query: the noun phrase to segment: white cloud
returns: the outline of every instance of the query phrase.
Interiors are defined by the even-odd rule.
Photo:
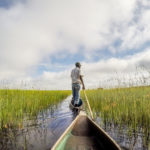
[[[83,66],[84,66],[83,69],[85,72],[85,80],[87,84],[88,87],[96,87],[100,86],[100,83],[103,87],[111,86],[108,84],[112,81],[115,87],[114,80],[118,80],[120,77],[120,81],[123,82],[124,79],[127,84],[128,84],[130,78],[133,82],[135,77],[138,79],[136,80],[143,80],[143,76],[146,77],[148,82],[146,83],[149,83],[150,77],[150,49],[148,49],[144,51],[136,54],[132,56],[128,56],[122,59],[114,58],[106,60],[102,60],[98,62],[94,63],[84,63]],[[140,81],[138,84],[142,84]],[[108,81],[109,79],[109,83]]]
[[[150,11],[144,7],[150,5],[147,0],[140,2],[137,0],[128,0],[124,1],[116,0],[61,0],[63,1],[55,0],[28,0],[24,3],[17,3],[8,9],[0,8],[0,68],[1,72],[0,77],[1,80],[29,80],[34,82],[35,79],[31,76],[39,65],[44,62],[47,67],[47,63],[43,60],[48,57],[51,59],[52,54],[57,54],[58,56],[60,52],[65,50],[69,53],[73,54],[78,52],[80,46],[84,47],[84,55],[87,55],[87,59],[95,50],[106,47],[110,48],[110,51],[114,53],[119,51],[137,48],[141,46],[145,42],[149,40],[150,25],[149,27]],[[100,72],[112,72],[115,70],[129,70],[136,64],[126,59],[119,59],[113,58],[108,60],[103,60],[96,63],[88,63],[89,73],[93,72],[92,76],[98,76],[94,79],[90,78],[90,85],[95,84]],[[64,87],[66,82],[68,87],[69,83],[66,78],[67,74],[66,72],[51,72],[45,71],[42,76],[38,77],[44,84],[46,82],[49,77],[51,85],[47,87],[53,86]],[[118,39],[123,41],[121,47],[116,48],[111,44]],[[140,18],[136,21],[133,20],[138,16]],[[142,7],[137,16],[139,7]],[[116,67],[119,62],[120,64],[116,69]],[[55,62],[59,67],[64,68],[60,66]],[[138,59],[137,62],[141,62]],[[141,61],[143,64],[145,61]],[[57,79],[58,83],[55,83]]]
[[[82,71],[83,71],[86,88],[94,88],[103,87],[105,88],[117,86],[122,86],[137,85],[150,84],[150,50],[148,49],[143,52],[130,56],[123,58],[124,59],[113,58],[106,60],[102,60],[95,63],[88,63],[82,62]],[[29,88],[50,89],[56,90],[61,89],[71,89],[71,82],[70,73],[74,66],[70,66],[70,68],[60,72],[52,72],[44,71],[42,75],[40,77],[36,78],[28,78],[22,85],[23,88]],[[20,85],[18,81],[18,86],[20,89]],[[20,80],[21,84],[24,81]]]
[[[149,26],[150,12],[149,7],[150,3],[148,1],[144,0],[146,1],[140,1],[137,6],[135,10],[135,12],[132,21],[128,24],[122,28],[122,31],[120,35],[120,38],[122,41],[121,49],[123,50],[127,50],[130,49],[135,50],[139,48],[147,42],[149,42],[150,36],[150,24]],[[148,4],[149,3],[149,6]],[[146,6],[148,7],[145,7]]]

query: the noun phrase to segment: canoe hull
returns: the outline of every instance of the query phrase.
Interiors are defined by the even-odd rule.
[[[53,150],[77,150],[88,149],[97,150],[102,149],[121,150],[121,149],[117,144],[110,136],[94,122],[82,111],[80,113],[72,123],[66,130],[63,134],[55,144],[52,149]]]

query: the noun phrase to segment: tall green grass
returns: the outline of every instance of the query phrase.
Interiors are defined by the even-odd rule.
[[[137,131],[142,131],[145,135],[149,135],[150,131],[150,87],[134,87],[130,88],[126,88],[110,89],[88,90],[86,92],[90,102],[91,107],[95,115],[98,115],[102,120],[104,124],[108,123],[116,125],[122,128],[126,127],[129,130],[131,130],[137,133]]]
[[[24,118],[36,116],[38,112],[49,107],[53,105],[55,105],[71,94],[71,91],[46,91],[28,90],[0,90],[0,129],[15,126],[21,127],[23,122]]]

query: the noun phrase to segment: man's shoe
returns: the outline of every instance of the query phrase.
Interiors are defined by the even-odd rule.
[[[75,104],[75,108],[76,107],[79,105]]]

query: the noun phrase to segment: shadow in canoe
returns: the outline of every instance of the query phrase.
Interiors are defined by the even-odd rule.
[[[92,120],[87,116],[85,112],[81,110],[79,114],[69,127],[66,130],[58,140],[52,148],[52,150],[80,150],[84,149],[95,150],[105,150],[109,149],[114,150],[121,150],[121,149],[117,143],[102,129]]]

